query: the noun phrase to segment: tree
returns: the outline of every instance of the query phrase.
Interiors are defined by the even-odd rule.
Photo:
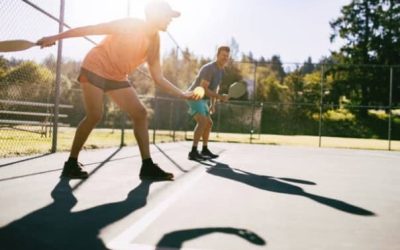
[[[0,86],[2,87],[1,96],[4,98],[23,99],[27,99],[29,96],[29,100],[43,102],[47,102],[51,93],[53,89],[53,85],[55,77],[53,73],[46,68],[42,66],[30,61],[26,61],[11,69],[2,77],[0,79]]]
[[[247,55],[243,53],[242,55],[241,62],[253,63],[255,60],[252,52],[250,51]]]
[[[233,37],[232,36],[230,43],[229,48],[230,46],[230,52],[231,58],[235,61],[239,60],[239,54],[240,50],[239,49],[239,45],[235,38]]]
[[[388,70],[382,70],[372,66],[372,64],[382,64],[387,65],[400,64],[400,5],[399,1],[393,0],[352,0],[352,2],[342,8],[340,17],[330,23],[334,33],[330,36],[332,41],[339,37],[345,41],[345,45],[340,49],[340,53],[343,54],[343,63],[363,65],[352,71],[351,79],[351,83],[355,87],[360,89],[360,104],[365,106],[373,104],[378,105],[382,105],[387,103],[389,82],[389,74]],[[363,109],[363,114],[366,115],[366,109]],[[354,92],[358,92],[355,88]],[[399,98],[399,95],[394,98]]]
[[[306,75],[305,75],[303,79],[304,83],[303,88],[303,99],[305,103],[310,104],[315,104],[312,106],[308,107],[308,110],[315,112],[317,111],[320,104],[321,82],[321,73],[317,71],[314,72]]]
[[[376,52],[376,59],[378,63],[388,65],[396,65],[400,64],[400,1],[396,0],[382,0],[375,10],[376,14],[376,21],[374,22],[376,35],[371,42],[372,47]]]
[[[150,74],[147,67],[143,65],[141,65],[138,69],[131,73],[128,77],[131,82],[133,85],[136,91],[139,95],[153,95],[155,91],[154,81],[153,80],[150,76]]]
[[[300,72],[304,75],[311,73],[315,70],[315,67],[313,63],[312,64],[312,60],[311,57],[308,57],[307,61],[302,64],[304,65],[300,68]]]
[[[6,59],[2,56],[0,56],[0,78],[4,76],[8,70],[9,66],[8,68],[8,63],[7,59]]]
[[[182,89],[187,89],[191,84],[194,80],[196,75],[199,70],[199,68],[204,64],[200,64],[194,54],[191,53],[187,47],[182,53],[182,57],[179,61],[179,65],[177,66],[178,76],[178,86]],[[208,59],[207,61],[203,63],[205,63],[209,61]]]
[[[283,84],[288,87],[289,91],[289,95],[292,100],[290,100],[294,103],[302,103],[304,102],[303,98],[304,90],[304,78],[303,80],[304,75],[302,74],[301,70],[297,69],[286,76]]]
[[[49,85],[54,78],[53,73],[47,69],[31,61],[27,61],[14,68],[8,71],[0,80],[0,84],[11,85],[9,84],[19,83],[30,84],[28,85],[36,84]]]
[[[45,58],[43,59],[42,64],[43,65],[45,66],[50,70],[54,72],[56,71],[57,63],[56,57],[52,54],[49,55]]]
[[[276,77],[278,78],[280,82],[282,82],[285,76],[285,74],[280,57],[281,56],[275,55],[273,55],[271,59],[271,67],[272,71],[276,73]]]
[[[179,70],[178,64],[179,66],[178,57],[178,50],[176,49],[172,49],[169,53],[163,60],[163,66],[162,64],[164,76],[172,82],[175,83],[178,81],[178,68]]]

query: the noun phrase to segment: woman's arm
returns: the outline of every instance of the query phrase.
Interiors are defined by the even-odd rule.
[[[138,24],[135,19],[129,18],[114,21],[95,25],[84,26],[71,29],[53,36],[44,37],[36,42],[42,47],[47,47],[53,45],[57,41],[63,39],[75,37],[80,37],[94,35],[102,35],[122,33],[129,33],[134,31]]]
[[[171,94],[177,97],[187,99],[199,99],[191,92],[184,92],[178,88],[163,76],[160,64],[159,62],[154,62],[150,64],[149,63],[149,67],[150,73],[152,77],[156,84],[166,92]]]
[[[156,34],[151,41],[149,47],[147,57],[147,61],[151,75],[156,84],[166,92],[171,94],[177,97],[187,99],[198,99],[198,97],[191,92],[184,92],[171,83],[171,82],[164,77],[160,63],[160,52],[159,54],[160,44],[159,36],[160,35]]]

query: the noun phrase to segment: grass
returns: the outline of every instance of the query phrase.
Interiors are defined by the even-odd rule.
[[[51,136],[45,137],[35,133],[24,131],[9,129],[0,129],[0,158],[36,154],[50,153],[52,141]],[[278,145],[289,145],[319,147],[319,137],[315,136],[300,136],[268,135],[253,135],[251,138],[249,134],[217,133],[212,133],[209,140],[213,141],[239,143],[248,143]],[[388,140],[348,138],[331,137],[321,137],[321,147],[361,149],[384,150],[388,150],[389,144]],[[121,142],[121,130],[105,129],[95,129],[89,137],[84,147],[86,149],[93,149],[120,146]],[[156,143],[164,142],[179,141],[193,138],[193,132],[188,132],[185,138],[185,132],[176,132],[175,134],[171,131],[157,131],[155,138]],[[57,146],[57,151],[69,151],[73,138],[75,132],[75,128],[60,128]],[[136,145],[136,141],[131,130],[125,130],[124,145]],[[391,150],[400,151],[400,141],[391,141]],[[150,129],[149,134],[151,143],[153,140],[153,131]]]
[[[251,137],[251,140],[249,134],[241,134],[219,133],[214,133],[210,136],[210,140],[215,141],[221,141],[235,143],[252,143],[257,144],[280,145],[298,146],[319,147],[319,136],[309,136],[293,135],[289,136],[283,135],[278,135],[264,134],[260,135],[256,134]],[[389,142],[387,140],[373,139],[352,138],[330,137],[321,137],[321,147],[336,148],[358,149],[379,150],[388,150],[389,146]],[[391,141],[391,150],[396,151],[400,151],[400,141]],[[190,133],[187,137],[192,138]]]
[[[48,136],[46,137],[36,133],[25,131],[10,129],[0,129],[0,158],[27,155],[48,153],[51,151],[52,137]],[[121,130],[117,129],[97,129],[93,130],[84,146],[84,149],[94,149],[121,146]],[[75,131],[75,128],[60,128],[59,130],[57,144],[57,151],[69,151],[72,144]],[[155,138],[157,143],[173,141],[174,139],[172,132],[164,131],[157,131],[157,134]],[[124,141],[124,145],[135,145],[137,144],[131,129],[129,130],[125,130]],[[175,135],[175,140],[184,140],[184,132],[177,132]],[[153,131],[150,129],[149,134],[151,142],[153,137]]]

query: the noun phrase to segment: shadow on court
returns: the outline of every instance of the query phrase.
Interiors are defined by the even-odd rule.
[[[146,204],[150,186],[153,183],[149,181],[143,181],[135,188],[129,192],[125,200],[101,205],[92,208],[77,212],[71,212],[72,208],[76,205],[78,201],[74,196],[68,179],[61,179],[52,191],[51,196],[54,202],[47,206],[33,212],[15,221],[0,229],[0,235],[1,249],[89,249],[107,249],[102,240],[98,237],[100,230],[108,225],[121,219],[138,209],[143,208]]]
[[[122,149],[122,147],[119,147],[109,156],[104,160],[100,162],[96,162],[88,164],[84,164],[83,166],[93,165],[97,165],[97,167],[89,174],[91,175],[95,174],[97,171],[107,163],[114,161],[121,160],[125,160],[123,159],[130,158],[134,157],[136,156],[122,157],[124,158],[113,159]],[[62,170],[62,168],[56,168],[58,169],[54,169],[45,171],[36,172],[28,174],[14,176],[6,178],[1,178],[0,181],[5,181],[18,179],[39,175],[55,172]],[[30,161],[51,155],[50,152],[49,154],[45,154],[38,156],[32,157],[25,159],[1,165],[0,166],[0,167],[14,165],[12,164],[17,164],[23,162]],[[74,190],[75,190],[87,180],[84,179],[79,182],[73,189]],[[47,159],[42,159],[45,160],[49,160]]]
[[[223,234],[227,234],[239,237],[247,241],[252,244],[261,246],[266,245],[266,242],[259,236],[253,232],[245,229],[241,229],[229,227],[210,227],[206,228],[198,228],[182,230],[171,232],[163,236],[157,244],[155,250],[161,250],[167,248],[165,247],[171,248],[178,249],[182,248],[183,244],[188,241],[193,240],[193,239],[211,234],[218,233]]]
[[[215,164],[203,162],[200,163],[209,167],[207,171],[210,174],[242,183],[262,190],[285,194],[303,196],[319,203],[350,214],[365,216],[375,216],[375,213],[365,209],[345,202],[340,200],[330,198],[312,194],[306,192],[301,188],[295,185],[286,182],[291,182],[310,185],[315,185],[315,183],[303,180],[288,178],[284,178],[254,174],[237,168],[233,169],[229,165],[215,161],[211,161]]]
[[[13,165],[24,162],[29,161],[36,159],[42,158],[52,154],[53,153],[48,153],[44,154],[36,156],[25,158],[27,159],[18,160],[11,162],[3,164],[0,165],[0,169],[2,167]]]

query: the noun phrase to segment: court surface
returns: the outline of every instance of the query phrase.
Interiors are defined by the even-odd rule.
[[[166,249],[221,250],[284,249],[354,249],[367,250],[400,249],[400,153],[396,152],[294,147],[222,143],[210,143],[210,149],[221,154],[215,161],[196,162],[187,160],[191,142],[177,142],[151,145],[153,159],[163,168],[174,173],[177,178],[172,182],[141,182],[138,177],[140,162],[138,147],[113,148],[82,152],[80,160],[91,175],[86,181],[60,179],[61,168],[68,154],[60,153],[19,158],[0,159],[0,249]]]

